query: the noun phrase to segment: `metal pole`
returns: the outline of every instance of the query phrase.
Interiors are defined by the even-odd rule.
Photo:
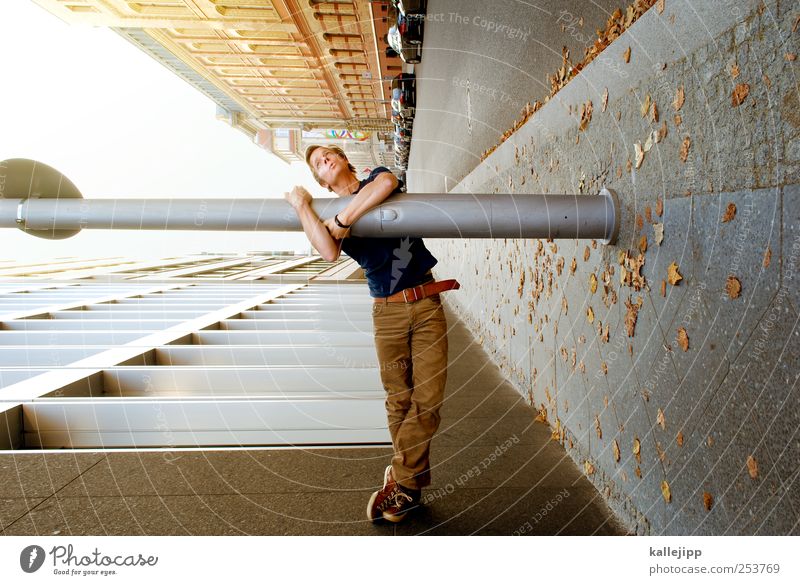
[[[599,195],[521,195],[403,194],[391,196],[356,222],[351,231],[352,236],[386,237],[405,236],[436,238],[588,238],[612,242],[617,230],[616,202],[613,192],[605,190]],[[97,199],[93,200],[75,199],[2,199],[0,203],[0,227],[17,227],[27,232],[54,230],[107,229],[165,230],[282,231],[303,230],[293,209],[284,200],[272,199]],[[348,198],[314,199],[312,206],[321,219],[332,217],[347,205]]]
[[[37,236],[54,239],[68,237],[83,229],[270,231],[301,231],[302,227],[290,205],[282,199],[83,199],[72,183],[54,169],[33,161],[25,161],[36,165],[35,172],[19,164],[37,180],[32,180],[24,173],[17,173],[0,194],[0,228],[15,227]],[[619,228],[619,201],[614,191],[603,189],[599,195],[471,194],[442,193],[393,195],[363,216],[352,226],[351,235],[360,237],[501,238],[597,239],[605,243],[615,243]],[[348,204],[349,197],[314,199],[312,206],[322,219],[331,218]],[[15,193],[37,182],[41,185],[37,192]]]

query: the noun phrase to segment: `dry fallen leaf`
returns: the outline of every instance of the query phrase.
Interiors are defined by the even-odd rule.
[[[679,281],[683,279],[681,274],[679,273],[679,269],[678,265],[673,261],[668,268],[668,280],[669,284],[673,285],[677,285]]]
[[[641,232],[643,228],[644,222],[643,217],[639,214],[637,214],[635,219],[636,223],[637,231]]]
[[[709,448],[713,447],[714,443],[714,439],[710,436],[708,436],[707,439],[707,445]]]
[[[685,94],[683,84],[677,90],[675,98],[673,102],[673,106],[676,111],[680,110],[684,104],[685,100]]]
[[[690,148],[691,144],[691,140],[690,137],[686,136],[683,141],[680,149],[679,154],[681,161],[685,163],[687,161]]]
[[[654,123],[658,123],[659,120],[657,104],[653,102],[650,109],[650,120]]]
[[[765,269],[769,267],[771,262],[771,249],[769,246],[765,252],[763,260],[762,265]]]
[[[663,280],[661,282],[661,295],[662,297],[666,297],[666,282],[667,281]]]
[[[598,282],[597,278],[593,272],[590,276],[590,280],[589,284],[591,293],[595,294],[597,290]]]
[[[661,126],[658,130],[656,136],[656,143],[659,143],[667,137],[668,131],[666,120],[664,120]]]
[[[735,299],[739,297],[741,292],[741,284],[738,278],[732,275],[727,277],[726,286],[726,291],[730,299]]]
[[[640,480],[642,477],[642,473],[640,467],[637,466],[635,469],[635,474]]]
[[[601,339],[602,342],[607,343],[609,342],[610,326],[606,325],[602,332]]]
[[[650,206],[646,206],[645,209],[645,216],[646,220],[650,223],[652,222],[652,211]]]
[[[662,430],[665,430],[665,416],[661,408],[659,408],[657,412],[657,416],[656,420],[658,425],[661,426]]]
[[[595,428],[598,439],[602,439],[602,431],[598,416],[596,414],[595,417]]]
[[[614,441],[613,439],[612,447],[615,461],[618,462],[620,461],[620,457],[621,455],[618,443],[617,444],[616,438]]]
[[[647,239],[646,235],[642,235],[639,242],[639,249],[641,253],[645,253],[647,250]]]
[[[739,68],[738,64],[735,63],[731,66],[730,73],[733,79],[735,79],[739,76],[740,72],[740,68]]]
[[[732,203],[728,203],[727,207],[722,219],[722,223],[727,223],[735,218],[737,209],[735,204],[731,202]]]
[[[595,470],[594,466],[587,460],[586,462],[585,460],[585,471],[586,475],[590,475],[594,474]]]
[[[737,107],[742,104],[747,97],[749,93],[750,88],[749,84],[745,83],[740,83],[735,86],[732,95],[732,106]]]
[[[577,262],[575,257],[574,256],[570,265],[570,270],[571,274],[574,274],[576,271],[577,266]]]
[[[645,262],[645,257],[643,253],[638,254],[635,258],[624,251],[620,251],[620,263],[622,267],[620,270],[620,284],[623,286],[629,286],[638,291],[642,289],[645,285],[645,279],[641,272]]]
[[[663,240],[664,236],[664,223],[658,223],[654,224],[653,223],[654,235],[656,243],[660,246]]]
[[[608,88],[605,88],[605,90],[603,94],[601,104],[601,108],[602,112],[605,112],[607,108],[609,95],[608,90]]]
[[[680,448],[681,447],[682,447],[684,443],[684,437],[682,432],[679,432],[676,438],[676,442]]]
[[[704,492],[703,495],[703,500],[704,506],[707,511],[711,510],[713,506],[713,495],[708,492]]]
[[[638,438],[634,438],[633,445],[633,453],[640,464],[641,461],[641,446],[640,442]]]
[[[788,61],[792,62],[796,60],[798,56],[794,53],[787,52],[786,54],[785,52],[785,60]]]
[[[636,331],[636,322],[639,317],[639,311],[642,307],[641,303],[632,303],[628,301],[625,301],[625,305],[628,309],[625,315],[625,330],[628,334],[628,337],[633,337]]]
[[[756,459],[752,455],[748,456],[748,457],[746,462],[749,474],[752,479],[756,479],[758,476],[758,465]]]
[[[590,324],[593,324],[595,316],[593,310],[590,306],[587,311],[587,319]]]
[[[579,130],[584,131],[588,125],[592,118],[593,109],[593,105],[590,99],[584,104],[581,105],[580,118]]]
[[[658,141],[658,130],[653,130],[648,136],[642,148],[645,153],[649,152],[652,148]]]
[[[623,54],[623,59],[625,63],[629,63],[630,62],[631,52],[631,47],[628,47]]]
[[[651,104],[651,97],[649,93],[644,97],[645,98],[641,105],[641,117],[643,118],[647,115],[650,110]]]
[[[657,10],[659,14],[663,13],[665,6],[665,0],[658,0],[656,4]]]
[[[661,484],[661,489],[665,502],[670,503],[671,499],[671,494],[670,489],[668,483],[664,480]]]
[[[586,246],[584,251],[584,255],[583,258],[585,262],[588,261],[591,252],[589,246]]]
[[[641,144],[638,142],[634,144],[635,156],[635,168],[639,169],[644,159],[644,151]]]
[[[657,216],[661,217],[663,213],[663,200],[659,197],[656,202],[656,212]]]
[[[688,335],[684,327],[680,327],[677,331],[677,341],[678,345],[682,348],[684,352],[688,351],[689,345],[689,340]]]

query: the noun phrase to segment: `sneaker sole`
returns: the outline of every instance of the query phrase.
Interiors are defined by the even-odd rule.
[[[384,511],[382,517],[386,520],[393,523],[398,523],[404,520],[408,514],[410,512],[416,509],[419,506],[415,506],[399,515],[389,513],[388,511]]]
[[[405,517],[406,514],[400,515],[392,515],[386,512],[383,513],[383,518],[388,521],[394,523],[398,523],[402,521]]]

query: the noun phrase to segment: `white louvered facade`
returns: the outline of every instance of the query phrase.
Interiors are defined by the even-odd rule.
[[[372,334],[371,300],[358,266],[347,258],[330,264],[315,256],[252,255],[244,256],[199,256],[146,263],[120,259],[98,259],[75,266],[67,262],[38,266],[4,263],[0,293],[0,449],[253,447],[258,446],[389,444],[384,405]]]

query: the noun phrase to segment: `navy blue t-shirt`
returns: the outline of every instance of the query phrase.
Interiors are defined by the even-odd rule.
[[[425,246],[421,238],[403,237],[376,238],[372,237],[347,237],[342,240],[341,245],[342,251],[356,261],[364,269],[371,297],[385,297],[407,288],[413,287],[430,279],[425,275],[438,261]],[[379,174],[390,171],[384,167],[376,167],[365,180],[361,180],[356,194],[366,185],[373,181]]]

